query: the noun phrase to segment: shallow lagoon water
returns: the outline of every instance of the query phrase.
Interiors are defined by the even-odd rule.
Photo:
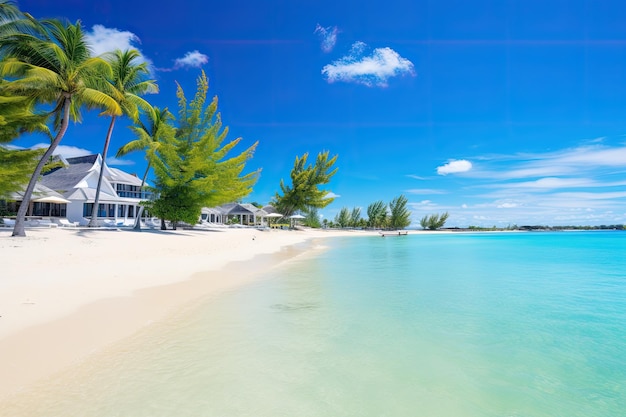
[[[564,232],[560,233],[489,233],[340,238],[323,241],[330,247],[312,257],[299,258],[273,270],[271,274],[249,286],[213,298],[117,346],[107,356],[87,362],[50,383],[27,402],[13,405],[4,411],[27,416],[258,416],[434,416],[581,417],[622,415],[626,407],[626,232]]]

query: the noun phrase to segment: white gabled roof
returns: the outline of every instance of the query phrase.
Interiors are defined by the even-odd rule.
[[[110,172],[109,179],[112,182],[116,183],[127,184],[137,186],[141,186],[142,180],[136,176],[125,172],[119,169],[115,168],[109,168],[108,171]]]

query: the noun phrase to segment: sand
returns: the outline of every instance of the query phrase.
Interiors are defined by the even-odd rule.
[[[263,231],[245,228],[229,228],[210,230],[145,231],[90,229],[39,229],[28,229],[26,238],[12,238],[10,229],[0,230],[0,400],[25,391],[36,383],[74,365],[147,327],[185,308],[198,299],[252,282],[275,265],[313,248],[317,239],[337,236],[374,234],[375,232],[340,232],[317,230],[291,231],[281,230]]]

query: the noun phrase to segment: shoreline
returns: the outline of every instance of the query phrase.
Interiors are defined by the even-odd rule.
[[[45,380],[127,338],[188,308],[202,299],[252,283],[276,266],[314,250],[314,240],[341,236],[375,236],[377,232],[308,230],[302,231],[261,231],[254,229],[151,231],[135,232],[131,231],[90,229],[34,229],[24,238],[11,238],[9,229],[0,231],[1,268],[3,277],[0,281],[0,366],[3,376],[0,380],[0,402],[25,392]]]

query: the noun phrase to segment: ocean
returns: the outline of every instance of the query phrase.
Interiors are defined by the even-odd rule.
[[[317,417],[396,416],[463,417],[614,417],[626,415],[626,232],[599,231],[595,232],[414,234],[397,237],[348,237],[323,240],[324,249],[313,249],[314,256],[304,255],[276,268],[253,284],[208,299],[196,307],[121,344],[105,358],[89,361],[46,385],[31,403],[14,407],[23,416],[240,417]]]

